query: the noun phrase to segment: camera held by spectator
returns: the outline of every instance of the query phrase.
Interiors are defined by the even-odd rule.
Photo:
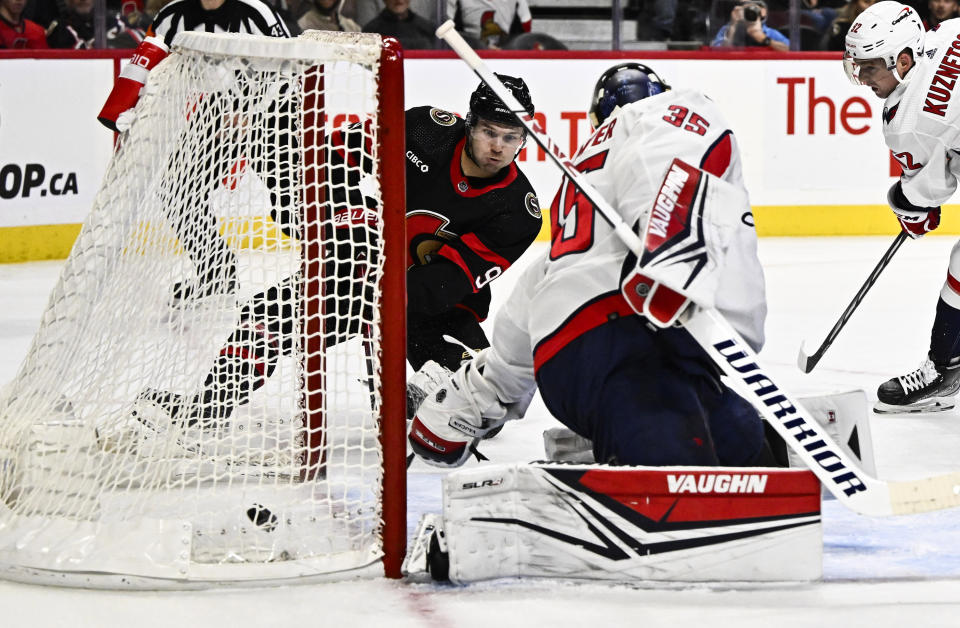
[[[782,33],[766,25],[767,5],[763,0],[748,0],[750,1],[738,4],[731,10],[729,22],[723,25],[714,39],[712,46],[717,47],[730,47],[734,46],[759,47],[782,51],[789,50],[789,41]]]
[[[745,21],[750,22],[755,22],[761,19],[762,13],[761,7],[755,3],[750,3],[743,5],[743,16]]]

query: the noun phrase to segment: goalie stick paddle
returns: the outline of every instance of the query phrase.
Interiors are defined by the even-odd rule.
[[[810,373],[827,351],[875,282],[908,236],[905,232],[901,231],[884,254],[865,282],[840,317],[823,342],[815,352],[811,355],[806,354],[803,342],[801,345],[798,356],[798,367],[805,373]]]
[[[749,401],[842,504],[861,514],[872,516],[900,515],[938,510],[960,506],[960,472],[908,481],[886,481],[868,475],[830,438],[815,420],[806,418],[806,410],[772,380],[769,370],[763,367],[756,354],[718,311],[696,308],[696,313],[683,324],[695,339],[727,375],[732,387]],[[640,237],[629,228],[616,211],[580,173],[455,30],[452,21],[447,20],[436,31],[513,112],[538,144],[544,148],[561,170],[596,207],[628,248],[640,257],[643,247]],[[864,295],[906,236],[901,232],[862,291]],[[863,298],[859,294],[852,308]]]

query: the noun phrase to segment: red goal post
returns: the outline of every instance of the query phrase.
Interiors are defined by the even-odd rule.
[[[72,586],[120,588],[181,588],[337,578],[358,573],[399,577],[406,541],[404,135],[402,51],[395,40],[372,34],[309,31],[295,40],[197,32],[179,34],[170,57],[152,72],[130,131],[121,137],[89,216],[54,289],[35,338],[17,376],[0,394],[0,577]],[[175,303],[170,287],[212,276],[234,278],[203,297]],[[335,137],[352,121],[363,138],[351,159],[339,157]],[[158,390],[178,404],[153,423],[143,418]]]

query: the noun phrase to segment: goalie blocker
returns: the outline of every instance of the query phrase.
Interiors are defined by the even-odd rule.
[[[443,481],[443,516],[425,515],[403,567],[408,575],[429,570],[434,579],[464,583],[503,577],[540,577],[620,581],[649,580],[672,581],[808,581],[822,577],[822,537],[819,482],[810,471],[760,468],[624,467],[540,463],[488,466],[451,473]]]

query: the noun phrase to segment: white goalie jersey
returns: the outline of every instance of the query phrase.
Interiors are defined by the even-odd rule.
[[[910,203],[923,207],[939,206],[948,201],[955,192],[960,171],[960,95],[955,102],[955,85],[960,74],[960,19],[953,19],[942,23],[938,29],[927,33],[925,41],[926,55],[917,60],[917,66],[908,73],[906,81],[897,87],[884,102],[883,131],[886,144],[903,169],[901,180],[903,193]]]
[[[488,365],[491,374],[507,368],[515,378],[526,372],[526,386],[533,386],[533,369],[585,330],[582,325],[593,303],[619,296],[621,275],[629,252],[610,226],[571,182],[563,181],[551,206],[552,240],[550,250],[527,267],[510,298],[497,314],[494,325],[493,354]],[[676,158],[696,166],[743,191],[741,198],[746,199],[737,144],[724,116],[710,99],[696,90],[676,89],[627,105],[595,131],[571,160],[635,231],[641,234],[669,165]],[[748,203],[722,210],[738,213],[737,226],[721,268],[715,307],[757,351],[763,345],[766,310],[764,277],[757,255],[756,233]],[[518,391],[501,389],[501,399],[513,398]]]

